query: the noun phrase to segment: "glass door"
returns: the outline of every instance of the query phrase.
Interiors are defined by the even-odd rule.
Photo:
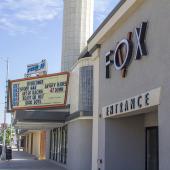
[[[158,127],[148,127],[150,128],[146,128],[146,170],[159,170],[159,157],[158,152],[159,148],[158,139]]]

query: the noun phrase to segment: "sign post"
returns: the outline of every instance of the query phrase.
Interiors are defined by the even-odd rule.
[[[7,60],[3,60],[6,62],[6,81],[5,96],[5,100],[4,115],[4,126],[3,130],[4,128],[3,142],[3,146],[2,151],[1,160],[6,160],[6,129],[5,124],[6,126],[6,121],[7,107],[7,100],[8,86],[8,78],[9,66],[8,57]]]

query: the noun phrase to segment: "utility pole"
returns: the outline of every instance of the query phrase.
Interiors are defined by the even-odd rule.
[[[12,114],[11,112],[11,119],[10,132],[10,145],[12,149],[12,137],[13,133],[12,124],[13,119]]]
[[[3,142],[3,146],[2,151],[1,160],[6,160],[6,127],[7,129],[6,125],[6,121],[7,107],[7,100],[8,86],[8,76],[9,68],[9,64],[8,57],[5,61],[2,57],[1,59],[6,63],[6,81],[5,86],[6,84],[5,89],[5,99],[4,114],[4,131]]]

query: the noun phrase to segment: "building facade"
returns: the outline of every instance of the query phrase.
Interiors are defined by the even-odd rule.
[[[82,170],[91,169],[92,159],[92,129],[93,107],[93,58],[89,57],[90,58],[83,58],[76,62],[72,69],[70,73],[69,89],[68,94],[67,105],[70,105],[69,110],[70,110],[69,114],[66,118],[64,124],[57,128],[50,128],[46,131],[47,133],[46,158],[55,161],[57,164],[70,170],[77,170],[81,169]]]
[[[29,130],[22,133],[21,138],[21,147],[24,149],[22,150],[35,156],[36,156],[37,159],[42,160],[46,159],[46,140],[44,140],[46,137],[46,133],[45,131],[37,130]]]
[[[169,30],[170,26],[170,4],[169,0],[164,0],[160,2],[159,0],[121,0],[90,38],[87,42],[86,48],[80,54],[73,55],[77,58],[70,71],[70,76],[67,101],[67,110],[61,112],[58,108],[54,110],[55,114],[49,118],[55,122],[44,124],[47,117],[43,119],[44,125],[38,128],[46,131],[46,158],[54,161],[69,170],[137,170],[167,170],[169,167],[170,149],[169,145],[170,141],[169,124],[170,117],[168,112],[170,108],[170,99],[169,95],[170,77],[169,70],[170,60],[169,56],[170,52],[169,44],[170,44]]]
[[[61,70],[64,71],[70,71],[72,67],[76,62],[78,58],[81,51],[86,47],[88,38],[90,37],[93,31],[93,0],[64,0],[64,5],[63,26],[63,32],[62,47]]]
[[[122,170],[126,169],[137,170],[166,170],[169,166],[170,149],[169,144],[169,123],[170,117],[168,112],[170,99],[169,96],[169,79],[170,81],[169,66],[170,62],[169,55],[170,51],[169,49],[170,39],[168,31],[170,26],[170,21],[168,16],[170,16],[170,4],[168,0],[163,1],[155,0],[130,0],[128,1],[122,0],[110,14],[88,41],[88,48],[89,52],[96,44],[102,45],[97,50],[97,55],[94,53],[97,62],[94,68],[98,74],[94,79],[94,98],[97,97],[93,104],[93,130],[92,165],[92,170]]]

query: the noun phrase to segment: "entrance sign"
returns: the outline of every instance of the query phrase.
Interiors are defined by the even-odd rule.
[[[125,114],[132,112],[142,110],[140,109],[144,109],[155,106],[160,104],[160,98],[161,88],[157,88],[139,95],[121,101],[104,107],[102,109],[102,114],[104,118],[112,117],[120,115]]]
[[[135,29],[136,41],[136,45],[134,45],[134,43],[132,40],[132,32],[129,32],[129,35],[127,39],[122,39],[116,46],[114,50],[109,50],[111,51],[107,52],[105,56],[106,60],[105,66],[106,68],[106,77],[107,79],[110,78],[110,66],[114,66],[116,70],[122,70],[122,77],[125,77],[127,68],[131,62],[131,61],[133,57],[133,47],[136,47],[136,54],[134,58],[139,61],[142,57],[147,55],[147,51],[145,41],[146,34],[147,28],[147,22],[142,22],[141,27]],[[111,59],[111,56],[113,56],[113,59]]]
[[[66,103],[67,92],[68,86],[69,73],[65,72],[61,73],[42,76],[22,79],[10,81],[9,89],[10,93],[9,95],[10,97],[11,108],[12,110],[16,110],[25,109],[23,110],[31,109],[35,108],[36,109],[54,107],[64,107]]]

